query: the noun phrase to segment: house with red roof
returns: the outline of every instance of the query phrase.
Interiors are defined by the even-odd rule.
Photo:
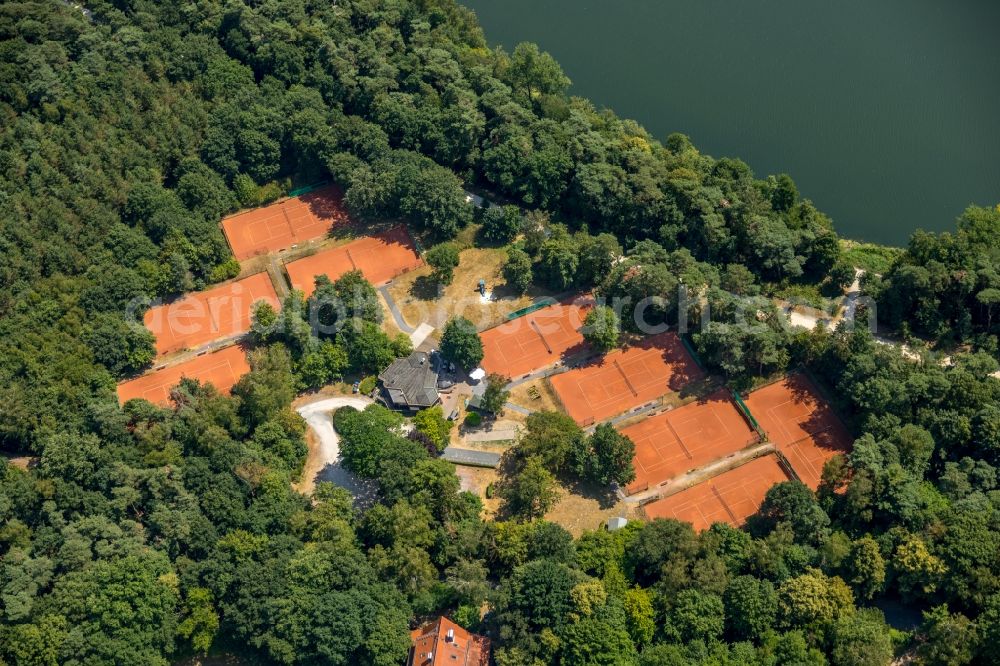
[[[412,646],[407,666],[488,666],[490,662],[490,642],[487,638],[470,633],[447,618],[442,616],[435,621],[426,624],[411,632]]]

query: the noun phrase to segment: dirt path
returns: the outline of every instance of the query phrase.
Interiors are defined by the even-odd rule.
[[[324,481],[328,480],[353,490],[353,477],[338,464],[339,450],[339,438],[333,426],[332,412],[341,407],[348,406],[361,410],[371,404],[373,400],[364,396],[341,396],[323,398],[298,406],[296,410],[308,425],[307,440],[309,450],[300,482],[294,486],[295,491],[305,494],[311,494],[317,480]]]

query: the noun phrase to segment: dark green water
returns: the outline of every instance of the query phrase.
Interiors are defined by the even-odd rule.
[[[661,140],[672,131],[685,132],[704,151],[715,156],[738,156],[748,162],[757,174],[789,172],[802,192],[832,217],[843,236],[902,245],[914,229],[948,230],[967,204],[991,205],[1000,202],[1000,0],[487,0],[459,0],[476,11],[490,42],[510,48],[520,41],[534,41],[557,58],[574,84],[570,91],[637,120]]]

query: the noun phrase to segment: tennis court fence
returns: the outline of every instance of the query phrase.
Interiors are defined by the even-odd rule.
[[[543,297],[531,305],[507,314],[506,318],[508,321],[516,319],[554,304],[557,302],[554,298],[548,297]]]
[[[329,181],[323,181],[314,183],[296,188],[289,191],[288,196],[293,197],[299,196],[319,189],[329,184]]]

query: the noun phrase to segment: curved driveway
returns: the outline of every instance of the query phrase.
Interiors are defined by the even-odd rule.
[[[374,402],[366,396],[355,395],[325,398],[297,407],[296,410],[314,432],[319,446],[309,452],[303,471],[303,478],[297,486],[301,493],[311,493],[316,481],[330,481],[351,490],[356,496],[366,491],[361,482],[339,464],[339,438],[333,426],[332,412],[342,407],[348,406],[361,410]]]

